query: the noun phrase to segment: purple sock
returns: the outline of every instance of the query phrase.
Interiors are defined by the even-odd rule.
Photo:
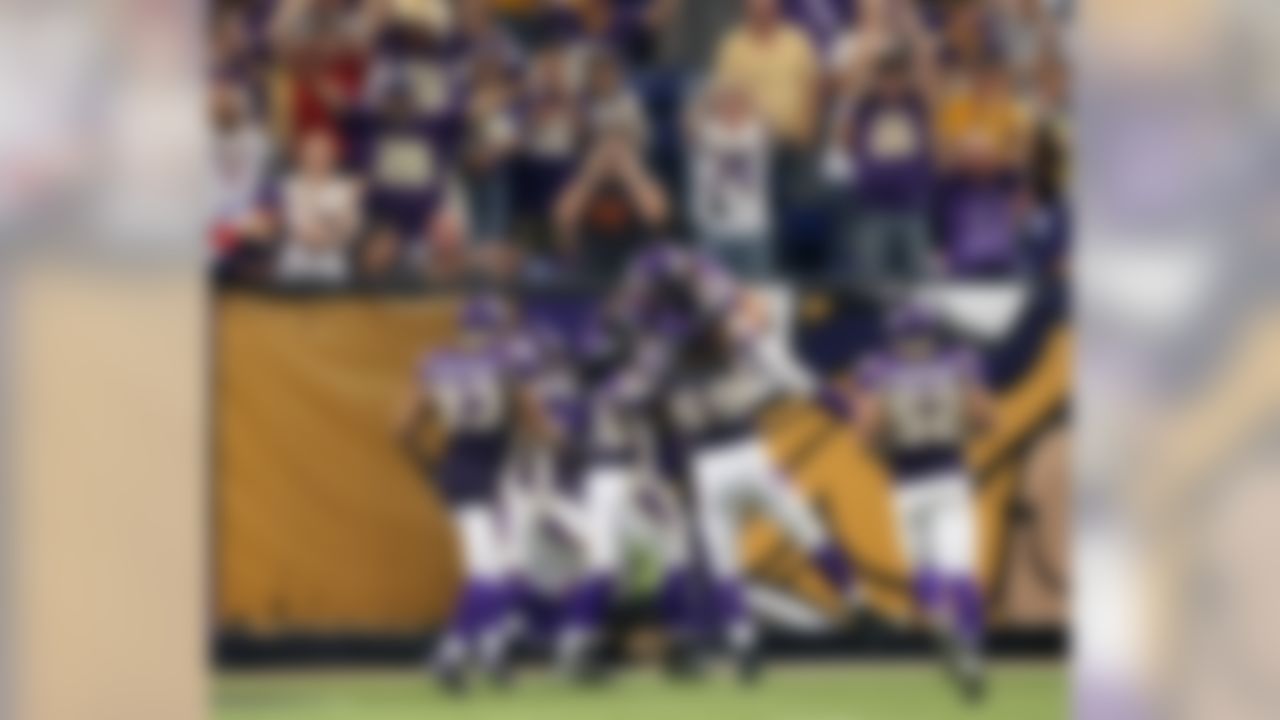
[[[487,584],[487,593],[488,597],[482,629],[486,630],[502,623],[507,619],[515,604],[516,593],[511,581],[503,580]]]
[[[729,650],[736,653],[744,651],[756,644],[756,632],[747,605],[745,590],[740,581],[722,581],[717,584],[715,608],[717,612],[716,625],[719,635]]]
[[[956,630],[962,640],[973,648],[982,644],[984,632],[984,602],[979,588],[972,579],[954,579],[948,583]]]
[[[568,597],[567,622],[574,627],[590,630],[595,630],[603,623],[612,594],[612,582],[608,577],[598,576],[585,581]]]
[[[855,578],[853,567],[842,551],[833,544],[829,543],[811,555],[811,560],[831,585],[843,596],[847,596],[853,591]]]
[[[913,583],[913,593],[917,607],[927,614],[933,614],[937,612],[941,603],[943,590],[941,581],[937,574],[929,570],[924,570],[916,573]]]
[[[717,583],[715,603],[717,620],[722,627],[729,627],[735,622],[745,617],[747,612],[745,593],[741,583],[734,581],[722,581]]]
[[[659,600],[660,610],[667,628],[674,633],[687,637],[695,634],[697,630],[695,592],[691,575],[687,569],[676,569],[668,572],[662,585]]]
[[[450,633],[468,643],[473,643],[478,638],[484,627],[490,614],[491,602],[487,586],[483,582],[468,580],[465,584],[461,595],[455,608],[450,626]]]
[[[532,637],[542,641],[548,641],[555,637],[560,630],[568,603],[567,598],[542,595],[535,592],[527,592],[521,597],[520,606],[520,612]]]

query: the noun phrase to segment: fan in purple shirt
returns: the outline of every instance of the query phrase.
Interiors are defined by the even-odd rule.
[[[516,103],[514,115],[521,130],[521,143],[513,159],[512,190],[517,223],[534,244],[550,245],[550,212],[562,190],[573,177],[583,150],[585,138],[585,122],[579,88],[575,84],[567,50],[560,45],[539,50],[522,96]]]
[[[377,223],[395,228],[403,238],[417,240],[431,223],[444,202],[449,184],[456,170],[457,154],[464,132],[463,97],[457,96],[439,114],[423,115],[415,110],[412,92],[404,82],[391,85],[376,104],[350,107],[343,120],[350,161],[367,179],[366,204],[369,216]]]
[[[674,3],[670,0],[599,0],[595,2],[576,4],[559,0],[542,9],[538,18],[539,35],[543,42],[578,46],[585,45],[607,48],[623,57],[629,65],[638,69],[649,67],[657,60],[658,46],[662,27],[673,15]]]
[[[856,16],[857,5],[856,0],[783,0],[783,9],[788,18],[806,31],[820,50],[828,50],[833,46],[842,31],[852,23]]]
[[[872,283],[892,278],[916,279],[928,271],[933,253],[929,211],[934,187],[934,151],[932,143],[931,62],[924,53],[897,49],[881,57],[871,70],[871,78],[855,89],[845,127],[845,138],[855,175],[856,206],[846,220],[844,247],[846,255],[845,270],[852,264],[852,274]]]

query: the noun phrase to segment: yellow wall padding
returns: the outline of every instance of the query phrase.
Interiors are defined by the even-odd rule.
[[[383,632],[419,630],[438,621],[448,609],[457,575],[451,533],[439,502],[392,439],[396,414],[410,388],[414,363],[425,347],[443,341],[453,329],[449,302],[362,300],[295,302],[230,296],[220,303],[217,369],[212,390],[217,415],[214,463],[218,616],[221,625],[257,631],[328,630]]]

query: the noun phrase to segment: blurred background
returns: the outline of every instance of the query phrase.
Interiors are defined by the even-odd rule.
[[[242,302],[241,296],[212,299],[205,292],[210,271],[229,292],[273,292],[290,283],[353,284],[365,266],[350,258],[391,256],[408,275],[520,272],[535,281],[582,262],[583,230],[563,236],[552,221],[546,247],[523,248],[514,204],[493,251],[463,252],[449,228],[466,225],[467,246],[484,243],[458,188],[445,193],[448,220],[369,251],[370,213],[362,186],[349,236],[319,243],[343,248],[339,274],[284,272],[284,196],[269,187],[291,170],[290,116],[268,99],[290,93],[253,88],[267,71],[246,71],[225,100],[215,100],[225,82],[210,37],[220,15],[196,4],[120,2],[92,6],[55,0],[4,4],[0,48],[0,235],[0,366],[5,400],[0,620],[0,714],[19,718],[200,717],[207,709],[206,643],[209,631],[223,626],[216,574],[207,571],[212,536],[206,443],[216,423],[206,380],[214,347],[208,332],[215,304]],[[1083,717],[1269,717],[1277,669],[1265,548],[1270,547],[1269,497],[1276,475],[1269,449],[1274,358],[1272,293],[1275,94],[1275,10],[1269,2],[1137,1],[1083,6],[1066,43],[1072,47],[1076,250],[1076,426],[1072,547],[1075,713]],[[771,273],[815,283],[839,248],[836,222],[812,222],[807,232],[770,232]],[[685,172],[662,168],[659,120],[649,119],[645,172],[661,178],[671,230],[695,242]],[[207,133],[210,105],[239,106],[249,160],[238,207],[229,174],[217,171],[223,132]],[[957,262],[940,233],[930,268],[946,277],[1033,278],[1048,267],[1019,239],[1013,263],[993,269]],[[823,174],[813,174],[794,198],[774,187],[774,226],[833,211]],[[229,29],[228,56],[254,54],[254,66],[282,67],[262,29],[236,40]],[[330,175],[362,175],[368,166],[340,146],[313,153]],[[692,43],[700,76],[719,61],[720,43]],[[815,130],[806,160],[826,169],[818,151],[828,137]],[[670,25],[660,46],[682,35]]]

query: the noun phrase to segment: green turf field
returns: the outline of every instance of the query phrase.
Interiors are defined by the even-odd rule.
[[[421,676],[410,673],[346,673],[225,675],[216,683],[214,720],[420,720],[432,718],[467,720],[931,720],[935,718],[986,718],[1002,720],[1050,720],[1067,717],[1066,674],[1060,665],[1033,664],[995,666],[987,702],[977,708],[963,705],[933,665],[813,665],[774,668],[761,686],[744,691],[720,674],[690,686],[673,686],[654,673],[639,673],[621,677],[607,689],[577,691],[550,677],[524,677],[518,687],[504,693],[482,687],[463,700],[444,697]]]

